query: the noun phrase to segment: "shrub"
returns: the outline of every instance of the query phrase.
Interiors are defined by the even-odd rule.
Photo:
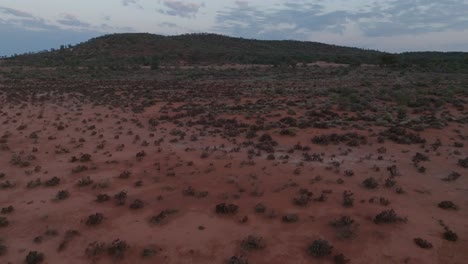
[[[313,193],[309,191],[306,189],[300,189],[297,197],[293,198],[293,203],[296,205],[301,206],[305,206],[311,201]]]
[[[49,187],[56,186],[60,183],[60,178],[56,177],[54,177],[50,179],[45,182],[44,185]]]
[[[90,185],[94,182],[93,181],[89,176],[87,176],[82,178],[77,182],[77,186],[80,187],[85,187]]]
[[[454,232],[451,230],[447,228],[446,229],[443,235],[444,239],[446,239],[446,240],[454,242],[458,240],[458,235]]]
[[[217,214],[236,214],[238,211],[238,206],[234,204],[230,204],[222,203],[217,205],[216,204],[215,211]]]
[[[97,213],[95,214],[89,215],[86,221],[86,225],[91,226],[97,225],[101,223],[102,222],[104,218],[103,214],[99,213]]]
[[[0,240],[0,256],[2,256],[6,254],[7,250],[7,246],[2,243],[4,242]]]
[[[110,200],[110,196],[106,194],[98,194],[96,197],[96,202],[100,202],[98,203],[104,202]]]
[[[343,254],[338,254],[334,256],[334,263],[337,264],[345,264],[350,262],[350,260],[346,258]]]
[[[459,159],[458,161],[458,165],[459,165],[464,168],[468,168],[468,157],[464,158],[466,159]]]
[[[1,209],[1,214],[8,214],[13,212],[14,211],[14,207],[10,205],[10,206],[5,207]]]
[[[157,249],[153,247],[147,247],[142,250],[141,255],[142,257],[147,258],[151,257],[157,254],[158,253],[158,249]]]
[[[256,205],[255,208],[255,212],[258,213],[264,213],[266,210],[266,206],[264,204],[260,203]]]
[[[227,261],[227,264],[248,264],[248,260],[244,257],[242,256],[234,256],[230,257]]]
[[[5,217],[0,217],[0,228],[3,227],[7,227],[9,224],[9,222],[7,218]]]
[[[438,206],[439,208],[446,209],[458,210],[458,207],[451,201],[443,201],[438,204]]]
[[[299,216],[296,214],[287,214],[282,217],[282,221],[286,223],[290,223],[297,222],[299,220]]]
[[[334,247],[330,245],[328,241],[321,239],[319,239],[314,241],[308,246],[307,251],[309,254],[315,257],[323,257],[331,254],[333,248]]]
[[[249,236],[241,241],[241,248],[248,251],[252,250],[256,250],[265,248],[266,245],[264,239],[261,237],[253,235],[249,235]]]
[[[129,246],[125,241],[119,239],[115,239],[108,248],[107,250],[110,255],[115,259],[122,259],[126,250],[130,247]]]
[[[64,200],[68,198],[69,196],[69,192],[66,190],[60,190],[62,191],[58,191],[55,197],[56,200]]]
[[[415,244],[424,249],[429,249],[433,247],[431,243],[421,238],[414,238],[414,240]]]
[[[28,264],[35,264],[42,263],[44,260],[44,254],[36,251],[30,251],[26,257],[25,262]]]
[[[161,224],[172,214],[176,213],[177,211],[178,210],[173,210],[168,209],[161,211],[158,215],[154,216],[153,215],[150,219],[150,223],[153,224]]]
[[[355,199],[351,196],[355,195],[350,191],[344,191],[343,194],[343,206],[348,208],[353,206],[354,200]]]
[[[144,203],[143,201],[139,199],[135,199],[130,205],[130,209],[140,209],[144,207]]]
[[[339,239],[349,239],[354,237],[355,236],[355,232],[358,227],[358,226],[352,218],[348,216],[343,216],[339,218],[330,222],[331,226],[333,226],[336,230],[336,234]]]
[[[368,189],[373,189],[377,188],[379,184],[378,183],[375,178],[371,177],[370,177],[366,179],[362,182],[363,186],[367,188]]]
[[[26,187],[30,189],[33,188],[37,187],[41,185],[42,185],[41,179],[37,178],[39,179],[33,180],[32,180],[28,182]]]
[[[444,181],[450,182],[452,181],[456,181],[461,175],[460,173],[456,172],[451,172],[447,177],[442,179]]]
[[[386,223],[393,223],[403,221],[403,222],[407,220],[406,219],[398,216],[394,210],[392,209],[388,210],[383,211],[375,216],[373,221],[377,224]]]
[[[105,247],[106,247],[105,243],[94,241],[96,242],[89,243],[86,249],[85,250],[85,255],[89,257],[87,258],[95,258],[105,252]]]
[[[116,200],[116,204],[119,205],[124,205],[126,201],[127,195],[128,194],[124,191],[122,191],[114,195],[114,199]]]

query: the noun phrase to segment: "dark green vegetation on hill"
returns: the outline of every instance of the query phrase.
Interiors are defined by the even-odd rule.
[[[124,68],[138,66],[151,66],[155,68],[161,65],[176,65],[185,64],[196,65],[219,64],[266,64],[280,66],[291,66],[300,63],[323,61],[356,65],[363,64],[382,64],[394,67],[408,67],[416,65],[423,68],[434,68],[446,71],[455,71],[468,68],[468,53],[455,52],[451,53],[431,52],[417,52],[397,54],[390,54],[377,51],[331,45],[314,42],[308,42],[287,40],[281,41],[270,41],[236,38],[213,34],[189,34],[174,36],[165,36],[143,33],[131,33],[127,34],[115,34],[102,36],[74,46],[62,46],[60,49],[35,53],[14,56],[5,60],[5,65],[50,67],[65,66],[83,66]]]

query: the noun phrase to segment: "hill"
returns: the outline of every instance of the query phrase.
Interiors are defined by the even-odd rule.
[[[8,63],[19,65],[44,66],[62,66],[66,65],[81,66],[103,66],[119,64],[132,65],[148,65],[156,59],[163,64],[172,64],[184,62],[188,64],[219,64],[228,63],[251,64],[279,64],[283,63],[325,61],[343,63],[377,63],[382,52],[324,44],[315,42],[308,42],[287,40],[281,41],[271,41],[244,39],[212,34],[189,34],[174,36],[166,36],[143,33],[132,33],[128,34],[114,34],[102,36],[74,46],[63,46],[61,49],[20,55],[7,59]]]
[[[260,40],[237,38],[214,34],[188,34],[173,36],[166,36],[144,33],[107,34],[74,46],[62,46],[60,49],[20,55],[8,58],[3,63],[8,65],[50,67],[65,66],[104,66],[116,68],[156,64],[173,65],[187,64],[194,65],[221,64],[255,64],[290,65],[297,63],[306,63],[318,61],[352,64],[384,64],[395,67],[407,67],[416,65],[420,67],[447,71],[466,70],[468,66],[468,53],[458,52],[412,52],[397,54],[386,53],[378,51],[332,45],[314,42],[287,40]]]

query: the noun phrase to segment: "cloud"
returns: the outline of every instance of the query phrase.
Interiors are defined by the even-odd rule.
[[[39,31],[50,30],[55,28],[55,26],[50,24],[49,22],[42,18],[34,16],[33,14],[29,13],[23,11],[5,7],[0,7],[0,13],[7,15],[4,19],[0,20],[4,25],[8,24],[13,28],[23,28],[29,30],[35,31]]]
[[[26,18],[34,18],[34,16],[32,14],[18,10],[6,7],[1,7],[0,5],[0,12],[6,14],[12,15],[17,17]]]
[[[357,45],[373,45],[372,38],[381,41],[393,37],[392,45],[399,46],[397,42],[399,38],[404,38],[409,43],[413,36],[422,36],[426,39],[440,35],[431,33],[456,32],[461,32],[468,29],[468,0],[446,0],[442,1],[430,0],[395,0],[367,1],[363,4],[355,4],[351,7],[345,5],[348,1],[335,1],[335,4],[330,4],[325,1],[301,1],[265,6],[257,6],[242,0],[237,0],[233,6],[217,12],[216,19],[216,25],[212,28],[215,32],[237,36],[262,39],[293,39],[323,41],[320,37],[341,41],[343,36],[352,37],[364,42],[356,42]],[[462,37],[468,41],[468,36]],[[336,2],[343,3],[337,6]],[[344,44],[350,44],[346,40]]]
[[[247,7],[249,6],[249,2],[245,0],[236,0],[235,3],[238,7],[243,8]]]
[[[77,18],[76,16],[69,14],[64,14],[62,18],[56,21],[59,23],[59,24],[67,26],[78,27],[90,27],[90,24],[82,21]]]
[[[54,47],[58,47],[62,44],[77,43],[96,37],[105,33],[124,32],[134,32],[135,30],[129,27],[118,27],[106,24],[95,25],[82,21],[72,14],[64,14],[56,21],[44,19],[22,11],[0,6],[0,34],[2,37],[0,48],[0,55],[11,55],[15,53],[20,53],[45,50]]]
[[[161,13],[172,16],[177,16],[185,18],[194,18],[198,12],[200,8],[204,7],[204,4],[186,2],[175,0],[163,0],[162,2],[163,4],[166,9],[163,9],[157,10]]]
[[[384,36],[393,36],[409,34],[421,34],[431,32],[441,32],[451,30],[463,30],[468,28],[468,2],[463,0],[446,0],[442,1],[426,0],[402,1],[404,0],[394,0],[384,4],[375,4],[370,10],[371,20],[360,23],[360,27],[367,36],[377,37]]]
[[[162,27],[174,28],[178,27],[178,25],[174,23],[168,22],[164,22],[157,24]]]
[[[121,0],[122,5],[127,7],[132,6],[134,6],[138,8],[139,9],[143,9],[143,7],[139,4],[139,0]]]
[[[323,12],[324,8],[322,5],[302,3],[304,4],[289,3],[283,5],[267,8],[241,4],[217,13],[217,25],[213,30],[239,36],[269,39],[273,38],[288,39],[294,38],[299,39],[304,39],[307,32],[327,30],[339,32],[343,29],[345,24],[353,15],[345,11],[341,11]]]
[[[133,4],[137,4],[138,2],[138,0],[123,0],[121,1],[124,6],[128,6]]]

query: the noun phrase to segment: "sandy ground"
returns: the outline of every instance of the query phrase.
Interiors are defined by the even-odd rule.
[[[7,249],[0,258],[0,263],[23,263],[29,252],[36,251],[44,255],[43,263],[246,263],[227,261],[233,256],[248,259],[248,263],[333,263],[335,255],[342,254],[353,263],[465,263],[468,256],[468,180],[465,169],[456,163],[467,156],[468,127],[452,121],[443,129],[426,129],[418,133],[428,143],[404,145],[389,140],[379,143],[377,135],[388,128],[378,126],[359,128],[294,128],[296,136],[280,135],[281,127],[257,132],[257,137],[247,140],[244,134],[226,136],[232,127],[210,123],[187,125],[198,118],[188,116],[167,120],[162,116],[191,112],[178,110],[192,103],[175,103],[159,102],[140,113],[73,100],[71,95],[60,104],[46,101],[20,104],[4,104],[0,109],[0,169],[1,177],[0,202],[2,209],[12,205],[14,210],[0,215],[8,220],[8,225],[0,228],[0,239]],[[310,142],[314,136],[352,132],[365,136],[366,140],[357,146],[350,146],[345,143],[323,145]],[[327,240],[333,247],[331,255],[315,257],[308,253],[308,246],[318,239]],[[374,220],[378,213],[394,209],[402,221],[376,224]],[[256,120],[240,114],[219,113],[215,118],[236,119],[238,128],[245,124],[254,125]],[[273,154],[259,150],[255,146],[266,132],[276,143]],[[215,206],[222,203],[238,205],[237,213],[224,215],[216,212]],[[112,254],[108,249],[115,239],[125,241],[128,247],[119,254]],[[263,245],[246,249],[242,242],[250,235],[262,238]],[[337,228],[330,223],[343,216],[350,216],[355,222],[344,228]],[[313,193],[302,207],[294,202],[303,188]],[[261,116],[270,122],[288,115],[280,109]],[[439,220],[459,236],[455,242],[444,239],[444,229]],[[343,191],[352,191],[354,200],[353,207],[343,207]],[[85,252],[92,242],[103,243],[102,251],[93,255]],[[88,216],[101,213],[103,220],[97,225],[86,225]],[[421,238],[433,244],[431,249],[422,249],[415,244],[414,238]],[[374,189],[364,188],[363,181],[372,176],[379,185]],[[122,191],[128,194],[124,205],[117,205],[114,195]],[[445,210],[438,207],[441,201],[452,201],[458,208]],[[430,158],[415,165],[412,159],[418,151]],[[316,154],[322,161],[304,160],[304,153]],[[456,181],[442,181],[453,172],[462,174]],[[140,199],[145,205],[137,210],[130,208],[135,199]],[[56,200],[56,194],[63,190],[68,191],[68,199]],[[96,202],[97,194],[107,194],[111,199],[100,203]],[[92,182],[83,187],[77,183],[88,175]],[[282,218],[293,213],[297,221],[289,223]],[[396,180],[395,186],[385,187],[386,179]],[[393,177],[387,168],[396,165],[397,173]],[[60,178],[59,184],[45,183],[54,177]],[[296,117],[304,114],[304,110],[297,106]],[[150,221],[166,209],[159,221]],[[141,257],[144,249],[155,255]],[[261,203],[266,207],[264,212],[255,209]],[[465,147],[455,147],[454,142],[464,142]],[[431,146],[438,139],[442,140],[439,147]],[[159,121],[155,126],[149,125],[152,118]],[[41,185],[33,187],[35,179],[40,179]],[[426,167],[425,173],[417,172],[420,166]],[[120,175],[126,171],[131,173],[126,177]],[[86,169],[74,172],[80,166]],[[254,145],[244,143],[250,140]]]

